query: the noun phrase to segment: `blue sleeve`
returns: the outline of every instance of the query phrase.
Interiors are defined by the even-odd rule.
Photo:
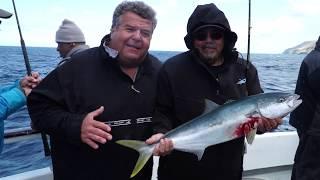
[[[7,116],[8,116],[13,113],[24,105],[26,104],[26,99],[24,94],[19,88],[15,87],[7,91],[1,93],[0,98],[0,119],[3,120],[7,118]]]
[[[18,86],[19,82],[20,81],[16,81],[16,83],[12,85],[4,86],[0,88],[0,94],[1,94],[12,89],[13,88]]]
[[[5,87],[7,88],[1,88],[0,103],[0,153],[1,153],[3,145],[4,125],[4,119],[6,119],[9,115],[13,113],[24,105],[26,104],[26,99],[24,93],[18,88],[18,84],[16,82],[16,86],[11,86],[11,88]]]
[[[0,155],[1,153],[3,148],[3,144],[4,138],[3,139],[4,133],[4,121],[2,120],[0,120]]]

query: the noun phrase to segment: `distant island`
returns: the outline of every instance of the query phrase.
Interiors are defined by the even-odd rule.
[[[306,54],[313,50],[315,47],[315,45],[316,41],[306,41],[294,47],[286,49],[283,53],[284,54]]]

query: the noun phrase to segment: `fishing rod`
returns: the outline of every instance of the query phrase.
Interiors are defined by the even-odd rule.
[[[31,69],[28,56],[24,40],[23,39],[20,26],[17,13],[15,4],[14,0],[12,0],[15,14],[16,19],[19,32],[20,37],[20,41],[23,54],[26,67],[27,73],[30,77],[31,73]]]
[[[247,47],[247,63],[249,63],[250,59],[250,41],[251,25],[251,0],[249,0],[249,4],[248,15],[248,40],[247,44],[248,42]]]
[[[18,15],[16,9],[15,2],[16,1],[12,0],[13,5],[16,19],[19,32],[20,37],[20,41],[23,54],[26,68],[27,72],[27,73],[30,77],[31,73],[31,67],[30,65],[28,56],[24,40],[23,39],[21,30],[18,18]],[[42,141],[43,143],[45,156],[49,156],[50,154],[50,150],[47,137],[45,133],[41,132]]]

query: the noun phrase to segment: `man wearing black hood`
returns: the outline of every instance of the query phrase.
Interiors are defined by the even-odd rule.
[[[210,99],[218,104],[222,104],[231,99],[238,99],[245,96],[262,93],[256,68],[251,63],[247,63],[244,59],[238,58],[238,53],[234,49],[235,44],[237,37],[236,33],[232,32],[227,19],[223,12],[218,9],[214,4],[207,4],[198,6],[189,18],[187,26],[187,34],[184,39],[187,46],[190,50],[173,57],[166,61],[159,73],[157,104],[156,112],[153,119],[154,129],[157,134],[148,139],[146,143],[153,143],[165,132],[191,120],[202,113],[204,109],[204,99]],[[174,150],[167,156],[160,157],[158,172],[158,180],[196,179],[199,180],[214,179],[233,180],[242,178],[244,146],[244,138],[240,138],[220,144],[208,147],[205,151],[204,155],[199,162],[196,156],[192,154]],[[263,131],[270,130],[276,126],[282,120],[273,120],[270,124],[262,119],[258,126],[258,130]],[[165,154],[172,144],[169,143],[158,146],[156,149],[160,155]]]
[[[291,113],[290,118],[290,124],[296,128],[300,139],[299,145],[296,152],[295,159],[294,167],[292,173],[292,180],[302,180],[319,179],[320,175],[320,154],[319,152],[320,146],[320,82],[320,37],[316,43],[315,49],[306,56],[301,64],[298,78],[295,91],[296,94],[299,94],[302,100],[302,104],[295,110]]]

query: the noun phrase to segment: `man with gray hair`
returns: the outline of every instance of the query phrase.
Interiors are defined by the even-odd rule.
[[[73,22],[67,19],[64,19],[58,30],[56,32],[56,41],[58,45],[56,50],[60,53],[60,57],[63,58],[59,64],[60,65],[64,63],[65,61],[69,60],[72,55],[87,49],[90,47],[85,44],[85,38],[83,33],[79,27]]]
[[[137,1],[123,1],[114,11],[111,32],[102,39],[100,46],[73,55],[69,61],[52,71],[28,97],[28,109],[35,128],[50,135],[52,151],[52,159],[54,179],[75,179],[79,180],[92,179],[128,180],[138,157],[136,152],[113,142],[120,139],[132,139],[143,140],[152,135],[151,121],[156,95],[156,83],[158,71],[161,65],[160,61],[148,53],[152,35],[156,25],[155,11],[143,2]],[[140,180],[150,180],[152,173],[152,160],[150,160],[139,175],[134,178]]]

